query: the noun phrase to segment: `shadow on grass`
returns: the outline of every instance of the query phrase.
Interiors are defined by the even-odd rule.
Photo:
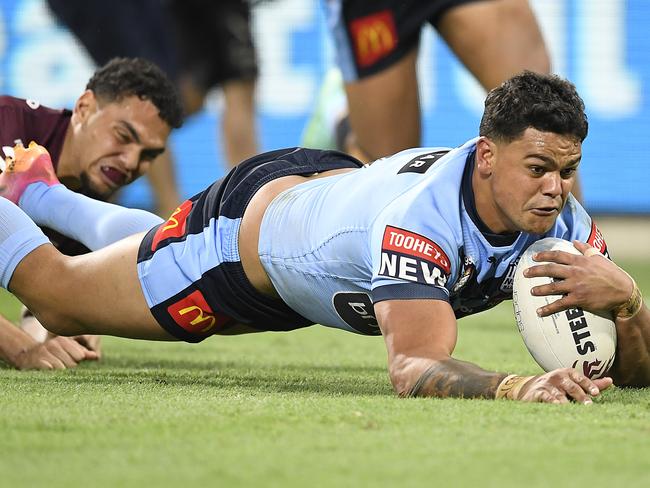
[[[125,385],[136,385],[145,389],[159,388],[198,387],[202,389],[245,390],[268,393],[302,393],[329,396],[394,396],[385,368],[380,367],[282,364],[261,367],[257,364],[210,361],[166,360],[146,360],[135,362],[131,359],[123,360],[115,358],[101,363],[87,364],[74,369],[52,373],[43,372],[20,373],[13,376],[12,381],[20,381],[21,376],[31,383],[52,382],[63,384],[108,386]]]

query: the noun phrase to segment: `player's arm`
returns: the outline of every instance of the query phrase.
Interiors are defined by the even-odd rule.
[[[609,379],[591,381],[573,369],[561,369],[539,376],[524,377],[488,371],[468,362],[456,359],[451,356],[456,344],[457,330],[456,320],[451,306],[444,300],[386,300],[375,303],[375,312],[387,347],[390,379],[396,392],[401,396],[417,396],[483,398],[490,399],[502,397],[531,402],[566,403],[570,399],[589,404],[592,398],[612,383]]]
[[[546,261],[550,263],[532,267],[524,273],[526,277],[549,276],[559,279],[548,285],[534,287],[530,292],[537,296],[554,295],[564,296],[537,311],[542,317],[576,306],[592,311],[610,311],[615,318],[617,334],[617,346],[616,359],[611,373],[615,383],[622,386],[650,386],[650,312],[643,302],[641,294],[633,279],[613,262],[603,256],[590,246],[576,241],[575,245],[584,255],[576,255],[559,251],[548,251],[540,253],[534,259],[538,261]]]
[[[83,360],[97,358],[96,353],[87,349],[72,339],[61,337],[48,340],[43,343],[39,343],[26,333],[13,325],[9,320],[0,315],[0,359],[11,366],[20,369],[60,369],[73,367]]]

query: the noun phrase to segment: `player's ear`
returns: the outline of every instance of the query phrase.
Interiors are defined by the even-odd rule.
[[[477,142],[476,147],[476,163],[475,170],[479,172],[483,176],[491,176],[496,160],[497,145],[487,137],[481,136]]]
[[[77,100],[73,109],[73,121],[81,123],[88,119],[92,113],[96,112],[97,104],[97,100],[92,90],[85,90]]]

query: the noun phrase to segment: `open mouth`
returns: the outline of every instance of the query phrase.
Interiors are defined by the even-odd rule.
[[[559,210],[555,207],[541,207],[537,208],[534,208],[530,211],[535,215],[544,217],[548,216],[557,215],[558,211]]]
[[[125,185],[127,181],[127,175],[124,173],[112,167],[108,166],[101,166],[101,171],[105,178],[111,185],[115,187],[119,187]]]

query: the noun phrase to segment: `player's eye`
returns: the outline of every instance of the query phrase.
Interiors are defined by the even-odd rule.
[[[534,176],[539,176],[543,175],[545,171],[543,167],[539,166],[530,166],[529,168],[531,172]]]
[[[571,177],[576,173],[577,169],[578,168],[566,168],[561,171],[561,177],[566,179]]]
[[[129,134],[125,131],[116,131],[116,137],[117,139],[120,143],[127,144],[131,142],[131,138]]]

